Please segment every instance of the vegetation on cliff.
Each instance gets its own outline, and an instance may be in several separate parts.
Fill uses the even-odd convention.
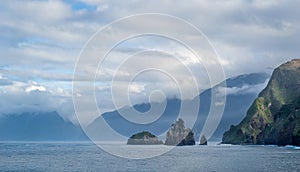
[[[152,138],[156,137],[156,136],[147,131],[143,131],[143,132],[138,133],[131,136],[130,138],[133,139],[139,139],[148,138]]]
[[[147,131],[144,131],[133,135],[128,139],[127,144],[136,145],[148,145],[159,144],[163,144],[163,142],[159,140],[158,139],[156,136]]]
[[[238,144],[265,144],[288,145],[300,145],[300,115],[299,111],[300,103],[300,59],[296,59],[282,65],[275,69],[269,82],[266,88],[260,93],[258,97],[253,103],[249,109],[245,118],[236,126],[231,126],[229,131],[225,132],[222,141],[223,143]]]

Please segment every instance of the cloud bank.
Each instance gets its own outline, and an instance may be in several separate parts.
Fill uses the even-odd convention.
[[[2,98],[0,105],[3,113],[13,113],[28,110],[56,110],[66,119],[71,119],[74,113],[71,99],[73,71],[77,58],[86,41],[97,31],[102,27],[119,18],[140,13],[162,13],[177,16],[193,24],[204,33],[218,52],[227,77],[236,76],[240,74],[258,72],[269,72],[278,65],[293,58],[299,57],[300,33],[299,7],[300,1],[268,1],[264,2],[256,0],[244,1],[240,0],[218,1],[203,1],[193,0],[188,2],[176,0],[152,1],[147,2],[137,1],[80,0],[18,1],[12,0],[3,2],[0,8],[0,94]],[[189,84],[190,80],[197,79],[200,91],[210,86],[208,79],[202,64],[193,62],[191,54],[176,43],[156,37],[145,37],[132,40],[120,45],[111,53],[103,68],[99,73],[96,86],[96,95],[102,100],[108,100],[101,103],[101,107],[107,111],[115,108],[110,100],[111,95],[110,80],[114,73],[114,69],[118,67],[121,57],[126,57],[137,51],[154,50],[167,52],[171,55],[177,56],[192,70],[196,73],[193,77],[181,76],[181,68],[174,63],[170,63],[164,54],[157,53],[155,57],[161,66],[172,68],[175,75],[180,76],[180,81]],[[176,96],[177,92],[170,82],[165,76],[150,73],[141,77],[130,86],[129,92],[132,103],[147,101],[152,90],[160,89],[165,91],[167,97]],[[123,88],[122,81],[128,77],[137,65],[147,62],[147,60],[132,62],[131,68],[122,68],[122,76],[119,80],[120,88]],[[237,94],[249,91],[255,91],[260,88],[245,86],[241,88],[226,88],[228,94]],[[146,21],[140,21],[131,24],[141,28]],[[192,39],[194,35],[187,32],[185,36]],[[120,97],[127,97],[126,93],[119,91]],[[110,32],[108,38],[118,33]]]

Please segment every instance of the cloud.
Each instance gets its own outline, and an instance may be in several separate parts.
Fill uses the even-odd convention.
[[[205,34],[217,51],[220,57],[220,61],[224,68],[227,78],[241,74],[257,72],[269,72],[280,64],[293,58],[299,57],[300,33],[300,19],[299,2],[291,1],[260,1],[256,0],[248,1],[239,0],[219,1],[204,1],[192,0],[188,2],[170,0],[145,2],[141,1],[130,1],[87,0],[65,1],[58,0],[42,1],[17,1],[13,0],[2,2],[0,9],[0,74],[0,92],[3,97],[2,104],[3,112],[10,112],[27,109],[59,110],[67,119],[72,112],[71,87],[74,67],[79,54],[86,41],[97,31],[102,27],[121,17],[142,13],[162,13],[177,16],[193,24]],[[97,96],[101,101],[101,107],[107,111],[114,108],[111,98],[111,81],[121,62],[138,52],[149,50],[156,51],[155,55],[140,54],[138,59],[132,60],[120,69],[117,77],[118,88],[114,91],[123,99],[119,100],[125,103],[129,96],[133,103],[148,101],[148,98],[153,90],[161,90],[169,97],[179,94],[175,83],[163,73],[145,73],[140,75],[130,88],[130,93],[127,89],[127,82],[139,67],[155,66],[166,70],[172,75],[177,77],[178,82],[184,86],[181,91],[192,97],[196,94],[190,86],[195,79],[200,90],[210,87],[209,79],[203,65],[193,59],[193,54],[176,42],[160,38],[148,36],[129,40],[121,44],[110,53],[98,75],[96,86]],[[117,29],[130,33],[134,27],[149,27],[149,21],[137,21],[109,30],[107,36],[101,43],[105,43],[118,34]],[[224,88],[228,94],[239,94],[255,92],[263,87],[263,85],[250,86],[246,85],[242,87]],[[198,35],[187,33],[183,37],[190,39],[195,46],[202,47],[192,40]],[[194,74],[188,75],[183,71],[187,66]],[[95,72],[94,68],[86,68],[87,73]],[[154,26],[158,24],[171,25],[173,23],[161,23],[157,21]],[[175,61],[175,57],[181,60],[181,64]],[[169,32],[176,32],[178,28],[174,28]]]
[[[14,84],[8,79],[2,76],[2,74],[0,74],[0,86],[6,86]]]
[[[68,70],[68,76],[62,76],[62,81],[66,78],[72,78],[72,71],[78,55],[85,41],[102,26],[109,23],[115,19],[129,15],[146,12],[171,14],[183,18],[195,25],[204,32],[218,51],[228,77],[244,73],[264,71],[268,67],[274,67],[288,60],[298,56],[299,32],[300,23],[297,17],[299,12],[294,3],[286,1],[267,2],[232,0],[224,2],[214,1],[191,1],[187,3],[179,1],[175,3],[171,1],[152,1],[147,3],[135,1],[122,2],[101,0],[84,0],[79,3],[83,8],[85,4],[95,6],[100,9],[105,7],[105,10],[99,11],[87,10],[83,12],[72,8],[73,5],[80,2],[74,1],[31,1],[27,2],[7,1],[1,8],[1,22],[0,26],[1,36],[0,42],[3,61],[11,68],[18,67],[26,68],[43,72],[45,68],[56,74],[51,77],[61,76],[58,68]],[[171,52],[180,47],[167,45],[160,40],[155,43],[167,51]],[[28,70],[21,77],[30,79],[30,75],[39,75]],[[140,21],[133,24],[139,27],[143,26],[144,21]],[[50,80],[50,78],[40,74],[39,78]],[[55,12],[44,13],[44,11],[55,11]],[[127,47],[128,50],[135,47]],[[143,46],[147,48],[148,44]],[[126,46],[123,50],[126,51]]]
[[[246,85],[248,84],[243,85],[240,87],[218,87],[218,89],[217,90],[219,94],[233,95],[237,95],[252,94],[256,94],[263,90],[267,85],[268,81],[267,79],[264,83],[252,85]]]
[[[40,91],[41,92],[46,91],[46,88],[42,86],[37,86],[33,85],[28,87],[25,89],[25,92]]]
[[[12,85],[12,82],[9,81],[5,79],[0,79],[0,86],[3,86]]]
[[[61,88],[54,89],[50,87],[46,88],[47,87],[39,84],[39,83],[32,81],[26,82],[20,82],[10,81],[11,85],[0,85],[0,94],[1,98],[0,103],[0,110],[1,114],[0,115],[5,114],[20,114],[24,112],[48,112],[55,111],[59,113],[64,119],[76,123],[73,106],[72,99],[69,92]]]

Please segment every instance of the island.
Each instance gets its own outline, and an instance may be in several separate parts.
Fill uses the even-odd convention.
[[[158,140],[158,138],[154,135],[151,133],[147,131],[144,131],[133,135],[128,139],[127,144],[130,145],[154,145],[163,144],[163,141]]]

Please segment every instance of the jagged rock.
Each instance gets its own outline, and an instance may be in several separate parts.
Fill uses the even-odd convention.
[[[191,132],[191,129],[187,128],[185,128],[184,123],[184,121],[180,118],[176,121],[174,125],[173,123],[171,127],[169,130],[166,135],[166,139],[165,144],[168,145],[177,145]]]
[[[200,141],[200,145],[207,145],[207,140],[205,136],[206,135],[202,135]]]
[[[138,133],[133,135],[128,139],[127,144],[132,145],[150,145],[163,144],[163,142],[159,140],[158,139],[157,137],[149,132],[145,131]]]
[[[191,145],[195,145],[195,143],[194,134],[191,130],[188,134],[177,146],[184,146]]]

